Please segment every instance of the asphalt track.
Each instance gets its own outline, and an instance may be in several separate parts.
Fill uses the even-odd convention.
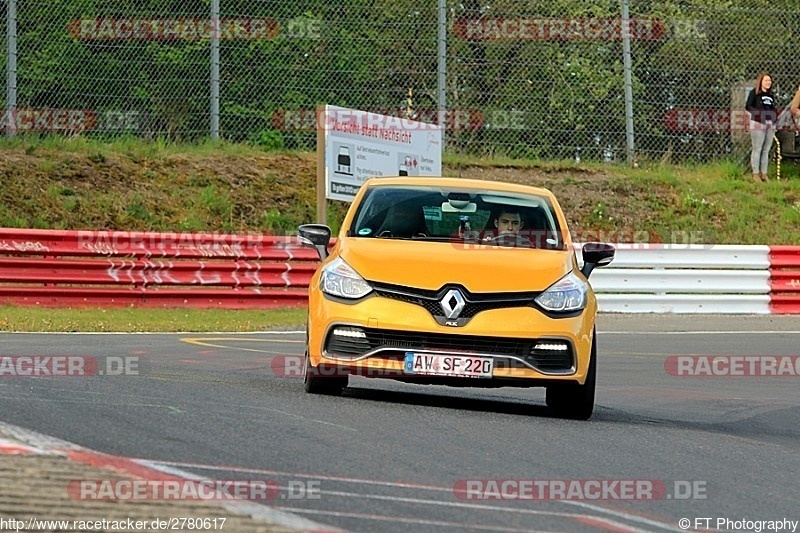
[[[318,489],[317,498],[286,499],[286,495],[264,504],[349,531],[679,531],[679,518],[692,519],[692,530],[717,529],[717,518],[736,520],[800,520],[800,483],[800,377],[678,377],[665,370],[665,359],[679,355],[800,355],[800,319],[788,317],[683,317],[602,315],[598,321],[599,361],[597,409],[589,422],[554,419],[545,406],[542,389],[452,389],[355,378],[341,399],[304,394],[300,377],[286,375],[284,361],[303,352],[303,333],[145,335],[0,334],[0,356],[91,356],[105,369],[107,362],[135,361],[136,373],[82,377],[0,377],[0,420],[105,452],[139,459],[214,479],[265,479]],[[666,488],[652,499],[624,499],[474,500],[452,490],[471,480],[510,480],[575,482],[632,480]]]

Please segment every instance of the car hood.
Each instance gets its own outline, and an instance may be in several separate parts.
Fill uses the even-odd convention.
[[[338,255],[368,281],[385,283],[431,290],[437,290],[447,284],[460,284],[471,292],[516,292],[543,291],[573,269],[572,252],[517,248],[506,248],[487,245],[465,245],[453,243],[357,238],[343,238],[338,241],[337,248]]]

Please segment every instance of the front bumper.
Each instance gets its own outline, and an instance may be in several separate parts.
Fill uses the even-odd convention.
[[[309,302],[309,353],[311,366],[337,367],[341,373],[350,373],[372,377],[384,377],[415,382],[444,382],[457,385],[480,386],[536,386],[558,381],[584,383],[588,371],[596,306],[596,299],[591,294],[586,308],[580,315],[562,318],[551,318],[532,306],[488,310],[479,313],[462,327],[443,326],[422,306],[374,295],[352,304],[328,299],[318,291],[312,291]],[[466,355],[492,358],[494,362],[491,379],[473,378],[448,378],[408,375],[403,372],[405,355],[409,352],[432,354]],[[567,350],[536,350],[536,345],[567,346]],[[334,329],[357,333],[352,335],[333,335]]]

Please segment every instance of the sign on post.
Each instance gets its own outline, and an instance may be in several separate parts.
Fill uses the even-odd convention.
[[[321,117],[324,143],[325,198],[351,202],[362,185],[368,178],[386,176],[441,176],[442,128],[438,125],[333,106],[326,106]]]

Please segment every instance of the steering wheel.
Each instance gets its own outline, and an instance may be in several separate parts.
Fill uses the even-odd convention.
[[[509,233],[501,233],[492,239],[491,243],[497,246],[508,247],[529,248],[533,247],[531,242],[528,238],[515,233]]]

